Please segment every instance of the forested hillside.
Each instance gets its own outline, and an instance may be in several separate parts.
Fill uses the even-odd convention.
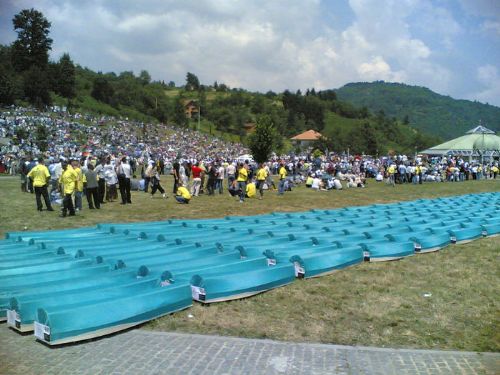
[[[462,135],[467,131],[481,123],[492,130],[500,131],[500,108],[487,104],[463,100],[456,100],[450,97],[438,94],[424,87],[413,86],[397,83],[388,83],[381,81],[370,83],[350,83],[337,90],[335,90],[340,100],[347,101],[357,106],[365,106],[374,113],[382,111],[389,117],[395,117],[399,120],[419,130],[447,139]]]

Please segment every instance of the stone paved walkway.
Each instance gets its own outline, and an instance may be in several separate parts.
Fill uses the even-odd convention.
[[[55,348],[51,348],[35,341],[32,335],[22,336],[8,329],[5,324],[0,324],[0,375],[57,374],[216,374],[249,374],[253,375],[266,374],[395,374],[500,374],[500,353],[482,353],[418,350],[400,350],[332,345],[291,343],[275,341],[173,333],[153,332],[138,329],[89,342]]]

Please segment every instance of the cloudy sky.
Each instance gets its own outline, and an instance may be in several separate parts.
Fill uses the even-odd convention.
[[[153,78],[183,84],[188,71],[195,73],[202,83],[224,82],[230,86],[264,92],[313,87],[317,89],[337,88],[349,82],[382,80],[429,87],[436,92],[456,98],[475,100],[500,106],[500,0],[199,0],[0,0],[0,43],[9,44],[16,38],[10,19],[22,9],[33,7],[41,11],[51,23],[52,59],[57,59],[67,51],[76,63],[102,72],[131,70],[138,74],[142,69],[148,70]]]

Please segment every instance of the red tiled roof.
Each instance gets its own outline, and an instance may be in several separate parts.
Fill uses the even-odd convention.
[[[313,130],[308,130],[291,138],[291,140],[308,141],[314,141],[321,138],[322,136],[320,133]]]

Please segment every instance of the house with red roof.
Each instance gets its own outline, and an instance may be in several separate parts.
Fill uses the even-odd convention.
[[[290,138],[293,143],[297,146],[304,147],[308,147],[310,146],[316,141],[323,137],[320,133],[314,130],[311,129],[306,131],[291,138]]]

